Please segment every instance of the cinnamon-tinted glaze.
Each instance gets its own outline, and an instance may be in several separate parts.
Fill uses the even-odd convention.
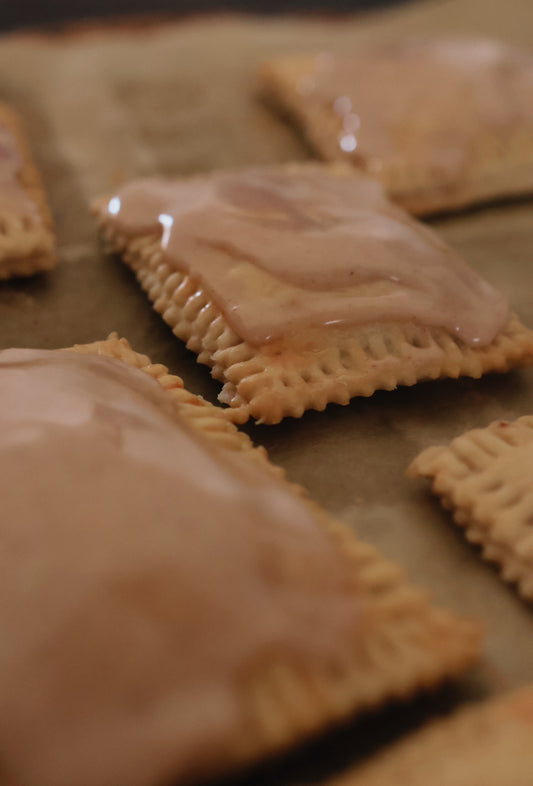
[[[237,334],[255,346],[303,333],[308,329],[409,321],[443,329],[470,345],[489,345],[509,317],[506,299],[463,262],[437,235],[388,201],[379,183],[365,177],[338,176],[311,164],[296,171],[279,168],[254,169],[239,173],[221,173],[189,181],[141,180],[125,185],[109,202],[105,219],[126,235],[162,231],[162,248],[169,263],[201,282]]]
[[[0,353],[0,616],[1,770],[7,781],[32,786],[153,786],[201,769],[204,757],[224,758],[224,747],[231,733],[241,734],[251,709],[244,699],[245,684],[270,663],[279,661],[316,672],[350,656],[366,611],[349,563],[306,506],[244,456],[214,447],[177,418],[170,398],[151,377],[110,359],[55,351],[9,350]]]

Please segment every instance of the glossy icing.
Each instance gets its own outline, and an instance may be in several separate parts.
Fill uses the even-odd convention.
[[[254,169],[239,173],[220,173],[188,181],[142,180],[125,185],[109,202],[105,219],[128,236],[161,230],[164,255],[171,264],[201,282],[237,334],[255,346],[277,339],[292,340],[311,328],[346,327],[385,322],[412,322],[444,329],[468,344],[482,346],[490,343],[509,317],[506,299],[464,263],[460,257],[430,230],[387,201],[380,184],[366,177],[338,177],[317,166],[310,165],[291,172],[283,168]]]
[[[107,358],[61,352],[16,349],[0,352],[0,598],[1,770],[7,781],[32,786],[151,786],[185,776],[206,756],[222,756],[226,739],[247,721],[243,685],[273,659],[294,664],[297,669],[320,669],[349,656],[366,610],[347,559],[305,506],[245,456],[215,447],[178,419],[171,399],[150,376]]]
[[[16,142],[9,130],[0,124],[0,214],[9,214],[31,219],[35,222],[41,222],[41,217],[38,207],[30,198],[20,182],[18,177],[22,166],[22,162]]]
[[[503,145],[517,129],[528,129],[533,135],[533,55],[489,39],[453,38],[410,38],[375,51],[352,56],[319,55],[313,60],[313,70],[301,77],[295,88],[311,100],[323,103],[338,116],[338,149],[374,174],[379,174],[383,168],[409,167],[411,171],[429,171],[438,186],[462,179],[475,152],[476,144],[483,143],[489,134]]]

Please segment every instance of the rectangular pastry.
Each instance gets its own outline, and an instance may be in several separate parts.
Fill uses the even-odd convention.
[[[474,429],[454,439],[449,446],[431,447],[422,452],[412,463],[408,471],[410,477],[431,477],[433,491],[440,497],[444,506],[452,511],[455,521],[464,528],[467,539],[481,547],[484,558],[498,564],[504,580],[516,584],[522,596],[533,601],[533,488],[532,477],[533,455],[533,416],[524,416],[513,422],[495,421],[485,428]]]
[[[283,749],[349,716],[436,685],[465,671],[479,656],[479,627],[431,605],[397,568],[310,502],[213,406],[185,391],[181,381],[116,338],[66,351],[14,349],[0,352],[0,541],[0,619],[1,767],[5,782],[36,786],[153,786],[164,783],[187,783],[223,773]]]
[[[528,786],[532,783],[533,757],[531,742],[533,731],[533,687],[529,685],[511,694],[467,708],[416,733],[375,757],[372,761],[330,782],[328,786],[429,786]]]
[[[30,149],[18,118],[12,110],[0,103],[0,280],[16,276],[26,276],[51,269],[56,263],[55,240],[52,219],[39,173],[34,163]]]
[[[228,417],[241,424],[251,417],[263,423],[276,423],[286,416],[300,417],[306,409],[323,410],[329,402],[348,404],[351,398],[439,377],[479,376],[489,371],[504,371],[533,362],[533,336],[510,311],[506,299],[476,273],[434,233],[389,201],[377,182],[348,168],[303,164],[218,173],[186,180],[145,179],[126,184],[112,197],[99,200],[94,207],[105,244],[132,267],[153,304],[173,330],[224,385],[218,400],[229,406]]]
[[[460,208],[483,201],[533,192],[533,55],[493,40],[462,37],[421,38],[412,37],[351,55],[288,55],[263,64],[260,78],[265,96],[294,120],[319,154],[326,160],[347,162],[381,180],[392,198],[417,215]]]

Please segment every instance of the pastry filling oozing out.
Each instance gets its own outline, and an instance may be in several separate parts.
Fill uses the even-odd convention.
[[[177,417],[171,397],[149,376],[111,359],[56,351],[8,350],[0,353],[0,543],[0,636],[9,646],[0,647],[0,744],[3,773],[26,786],[68,786],[81,780],[87,786],[135,786],[169,780],[211,752],[216,756],[245,717],[244,685],[271,662],[285,662],[301,670],[322,670],[351,658],[367,607],[347,558],[305,505],[246,456],[214,446]]]
[[[30,198],[20,182],[19,175],[22,165],[21,157],[15,139],[9,130],[0,123],[0,215],[9,215],[19,217],[39,224],[42,220],[37,204]]]
[[[274,167],[211,175],[187,181],[144,179],[125,185],[108,203],[105,220],[127,236],[161,231],[161,245],[168,262],[200,283],[222,312],[230,326],[243,339],[256,346],[277,340],[304,340],[309,329],[340,328],[372,324],[406,322],[443,329],[469,346],[485,346],[491,343],[508,319],[507,299],[465,264],[437,235],[388,201],[380,185],[368,177],[339,176],[313,164],[295,170]]]

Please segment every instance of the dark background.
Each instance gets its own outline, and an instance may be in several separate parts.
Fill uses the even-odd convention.
[[[0,30],[6,30],[22,27],[31,27],[37,25],[62,23],[74,20],[129,14],[157,13],[161,12],[182,14],[201,13],[212,11],[228,11],[272,13],[310,12],[325,13],[347,12],[391,5],[400,0],[22,0],[0,0]]]

